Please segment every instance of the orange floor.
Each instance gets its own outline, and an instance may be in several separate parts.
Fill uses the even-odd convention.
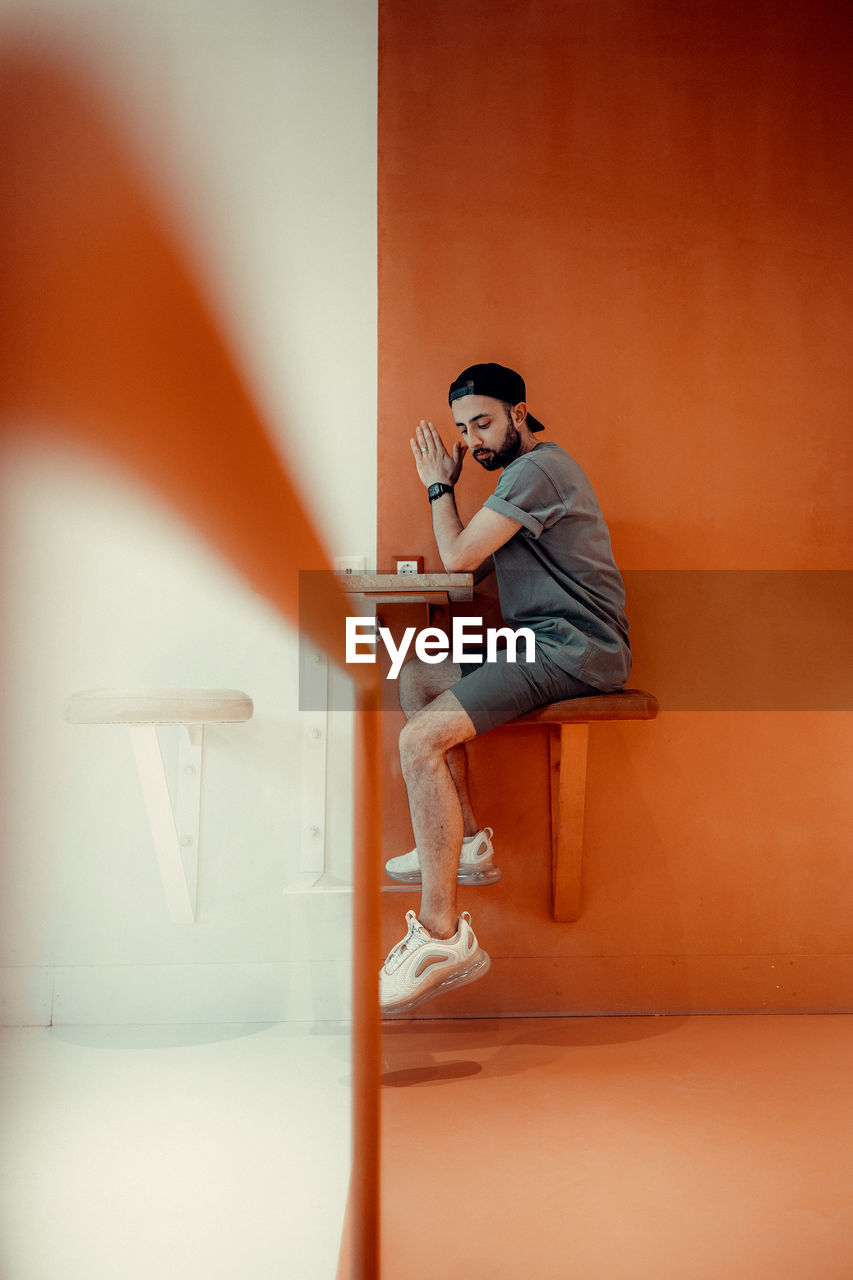
[[[458,1020],[386,1023],[383,1036],[382,1275],[390,1280],[653,1280],[851,1280],[853,1276],[853,1015]]]

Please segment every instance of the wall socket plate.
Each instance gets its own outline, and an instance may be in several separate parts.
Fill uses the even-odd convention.
[[[423,574],[424,570],[424,557],[410,554],[398,554],[393,557],[393,561],[396,574],[402,575],[407,574]]]

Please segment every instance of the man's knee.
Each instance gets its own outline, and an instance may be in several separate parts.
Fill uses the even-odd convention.
[[[403,666],[399,676],[398,690],[401,707],[408,719],[426,706],[452,685],[459,677],[459,670],[452,663],[432,664],[423,663],[419,658],[413,658]]]
[[[398,693],[401,707],[408,718],[424,705],[423,682],[421,669],[422,665],[418,659],[412,659],[403,666],[398,679]]]
[[[445,691],[434,699],[433,703],[410,717],[401,730],[399,741],[400,759],[404,777],[408,779],[417,770],[430,762],[440,759],[450,748],[475,736],[475,729],[470,719],[453,694]]]
[[[437,753],[432,737],[424,723],[424,718],[415,713],[404,725],[399,735],[399,755],[404,778],[409,777],[414,770],[420,767],[429,756]]]

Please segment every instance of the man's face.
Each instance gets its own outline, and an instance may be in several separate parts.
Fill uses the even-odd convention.
[[[505,466],[517,456],[521,447],[521,436],[513,421],[512,413],[505,403],[492,397],[470,394],[453,401],[452,408],[457,426],[473,457],[487,470],[496,470]]]

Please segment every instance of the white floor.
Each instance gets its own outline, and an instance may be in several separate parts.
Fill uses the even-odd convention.
[[[350,1040],[348,1031],[333,1024],[223,1026],[3,1028],[0,1032],[0,1276],[6,1280],[270,1280],[328,1280],[335,1275],[350,1165]]]

